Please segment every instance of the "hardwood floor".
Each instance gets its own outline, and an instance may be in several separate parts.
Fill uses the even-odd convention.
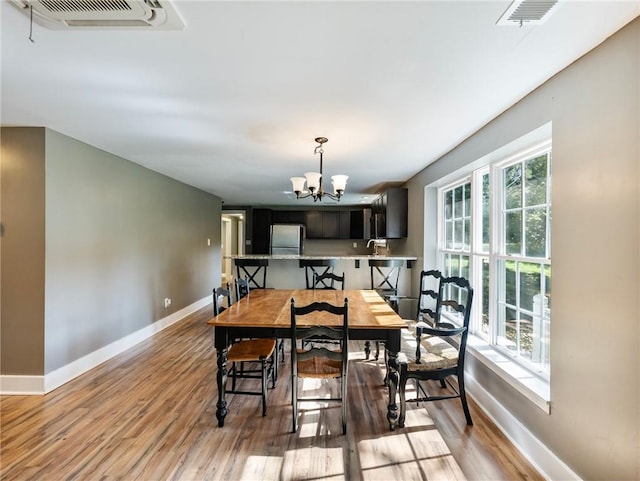
[[[459,400],[417,405],[411,402],[405,428],[390,432],[385,418],[387,398],[382,382],[382,362],[365,361],[361,343],[352,343],[349,379],[349,416],[347,436],[341,434],[340,406],[319,409],[314,404],[301,405],[300,428],[296,434],[291,433],[289,359],[281,366],[277,388],[269,390],[267,417],[262,418],[259,396],[229,395],[229,411],[224,428],[217,428],[215,405],[217,399],[215,351],[213,347],[213,329],[205,324],[212,310],[206,308],[126,352],[44,396],[3,396],[0,400],[0,479],[5,480],[210,480],[241,480],[397,479],[542,480],[542,478],[471,401],[474,427],[466,426]],[[301,382],[302,395],[318,389],[329,389],[330,381],[323,385]]]

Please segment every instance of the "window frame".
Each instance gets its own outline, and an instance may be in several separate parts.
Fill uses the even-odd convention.
[[[489,264],[488,308],[488,330],[483,330],[483,312],[484,302],[482,288],[476,290],[470,325],[470,350],[486,351],[487,347],[499,354],[498,361],[492,360],[493,354],[484,357],[483,362],[495,369],[505,358],[518,366],[510,371],[526,373],[516,376],[516,385],[519,378],[533,376],[535,385],[542,384],[544,393],[536,403],[548,411],[550,373],[550,361],[547,365],[547,371],[542,370],[522,357],[497,345],[500,274],[499,263],[508,261],[531,262],[542,265],[542,278],[546,265],[551,266],[551,213],[552,209],[551,184],[552,143],[550,138],[533,147],[520,149],[511,155],[491,158],[485,162],[474,162],[471,168],[455,177],[448,175],[449,182],[437,187],[437,265],[445,273],[445,254],[461,254],[468,255],[469,279],[473,286],[483,286],[483,266],[485,261]],[[546,211],[545,258],[537,258],[507,254],[503,237],[505,230],[502,206],[505,193],[502,184],[504,168],[520,163],[525,166],[526,161],[547,154],[547,170],[545,200]],[[470,245],[468,251],[446,247],[445,213],[444,208],[446,192],[468,183],[471,191]],[[485,250],[483,232],[483,180],[485,175],[489,175],[489,224],[488,228],[489,238],[488,250]],[[523,215],[521,233],[523,243],[526,235],[525,220]],[[521,206],[521,212],[525,212],[524,197]],[[544,278],[541,282],[541,288],[544,293]],[[502,373],[502,377],[510,378],[509,374]],[[526,392],[530,391],[520,386],[520,390]],[[517,278],[518,286],[521,278]]]

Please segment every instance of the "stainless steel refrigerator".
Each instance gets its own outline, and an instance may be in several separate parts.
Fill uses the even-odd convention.
[[[271,255],[301,255],[303,250],[304,226],[296,224],[275,224],[271,226],[271,240],[270,251]]]

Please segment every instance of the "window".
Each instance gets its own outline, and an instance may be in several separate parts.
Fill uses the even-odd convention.
[[[551,147],[543,148],[483,167],[439,190],[439,263],[443,274],[449,276],[455,275],[469,278],[475,289],[474,307],[470,329],[472,333],[500,352],[543,379],[549,380],[549,359],[551,296],[550,223],[551,214],[550,183]]]
[[[447,190],[444,194],[444,237],[443,241],[444,265],[443,273],[447,276],[459,276],[468,278],[469,270],[470,237],[471,229],[471,184],[467,182]]]

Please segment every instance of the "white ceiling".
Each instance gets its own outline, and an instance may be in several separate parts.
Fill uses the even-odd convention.
[[[562,69],[640,14],[640,1],[563,1],[547,22],[540,26],[507,27],[495,25],[511,1],[377,1],[323,1],[259,2],[177,1],[173,3],[186,27],[179,31],[59,31],[33,25],[33,43],[29,41],[29,18],[12,3],[1,0],[1,120],[3,126],[45,126],[222,197],[227,205],[250,204],[296,205],[313,203],[310,199],[296,201],[288,178],[318,169],[319,157],[313,154],[315,137],[325,136],[324,172],[327,177],[337,173],[350,175],[343,204],[357,204],[363,196],[378,193],[384,184],[404,182]]]

